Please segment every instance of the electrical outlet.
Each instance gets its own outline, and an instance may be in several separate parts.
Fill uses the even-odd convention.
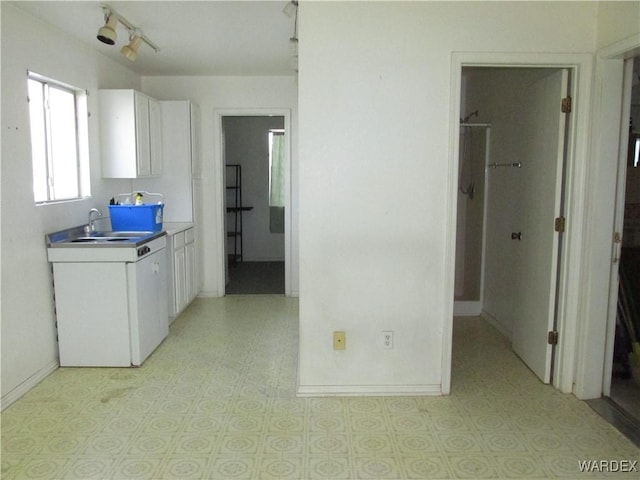
[[[382,340],[383,348],[388,349],[393,349],[393,331],[383,331],[382,334]]]
[[[344,331],[334,331],[333,334],[333,346],[334,350],[344,350],[346,347],[345,340],[346,340]]]

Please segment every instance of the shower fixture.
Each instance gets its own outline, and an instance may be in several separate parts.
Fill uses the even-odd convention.
[[[282,11],[286,15],[291,18],[293,18],[297,13],[298,1],[296,0],[290,0],[285,6]]]
[[[479,116],[479,112],[478,110],[474,110],[476,111],[472,112],[463,119],[464,118],[459,119],[461,124],[466,123],[470,120],[469,119],[473,117],[474,116],[478,117]]]
[[[495,169],[499,167],[507,167],[522,168],[522,163],[520,162],[512,162],[510,163],[495,163],[487,165],[488,168],[492,168]]]
[[[476,182],[472,181],[471,182],[465,189],[461,184],[459,188],[461,194],[468,196],[470,200],[473,200],[475,191],[475,183]]]
[[[297,73],[298,71],[298,36],[297,32],[298,10],[298,0],[291,0],[283,9],[283,13],[289,17],[294,19],[294,25],[293,34],[290,38],[290,52],[292,57],[291,62],[292,69]]]
[[[468,196],[469,200],[473,200],[475,192],[475,173],[473,163],[471,150],[472,136],[472,129],[465,127],[462,128],[465,130],[461,130],[461,134],[466,134],[462,143],[460,174],[459,185],[459,191],[464,195]],[[465,119],[465,121],[469,119],[471,115]]]

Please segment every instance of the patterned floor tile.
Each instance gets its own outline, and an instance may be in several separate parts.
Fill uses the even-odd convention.
[[[413,480],[436,479],[446,479],[453,478],[452,472],[446,459],[440,456],[403,456],[401,458],[405,478]]]
[[[109,472],[113,470],[115,462],[113,457],[100,457],[93,455],[88,456],[76,456],[70,459],[70,461],[64,473],[63,478],[71,480],[74,479],[80,480],[91,479],[108,478]]]
[[[451,395],[444,397],[354,397],[297,398],[297,300],[280,297],[241,297],[197,300],[172,324],[170,335],[141,368],[60,368],[2,413],[1,448],[1,479],[178,479],[247,480],[280,479],[313,480],[480,478],[638,478],[627,473],[580,472],[581,460],[639,460],[640,450],[573,395],[562,394],[541,382],[519,361],[504,338],[479,318],[455,323]]]
[[[349,458],[346,456],[332,455],[328,457],[323,455],[318,456],[314,455],[308,455],[307,462],[308,467],[303,478],[307,478],[310,480],[349,480],[355,478]]]
[[[211,465],[208,470],[205,478],[214,479],[247,480],[257,478],[254,473],[255,467],[255,457],[238,457],[234,455],[230,456],[226,455],[217,455],[212,460]]]
[[[200,480],[204,478],[207,473],[210,457],[206,455],[201,455],[197,456],[192,454],[187,455],[170,455],[164,460],[159,473],[158,478],[167,479],[186,480],[190,479],[195,480]]]

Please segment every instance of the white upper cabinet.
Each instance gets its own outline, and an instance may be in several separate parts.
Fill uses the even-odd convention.
[[[158,101],[134,90],[99,90],[99,96],[101,145],[103,178],[140,178],[159,177],[162,172],[162,123],[160,105]]]

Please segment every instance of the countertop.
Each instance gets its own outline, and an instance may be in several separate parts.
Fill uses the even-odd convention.
[[[164,222],[163,225],[163,229],[167,235],[171,236],[186,230],[190,228],[194,227],[194,223],[190,222]]]

